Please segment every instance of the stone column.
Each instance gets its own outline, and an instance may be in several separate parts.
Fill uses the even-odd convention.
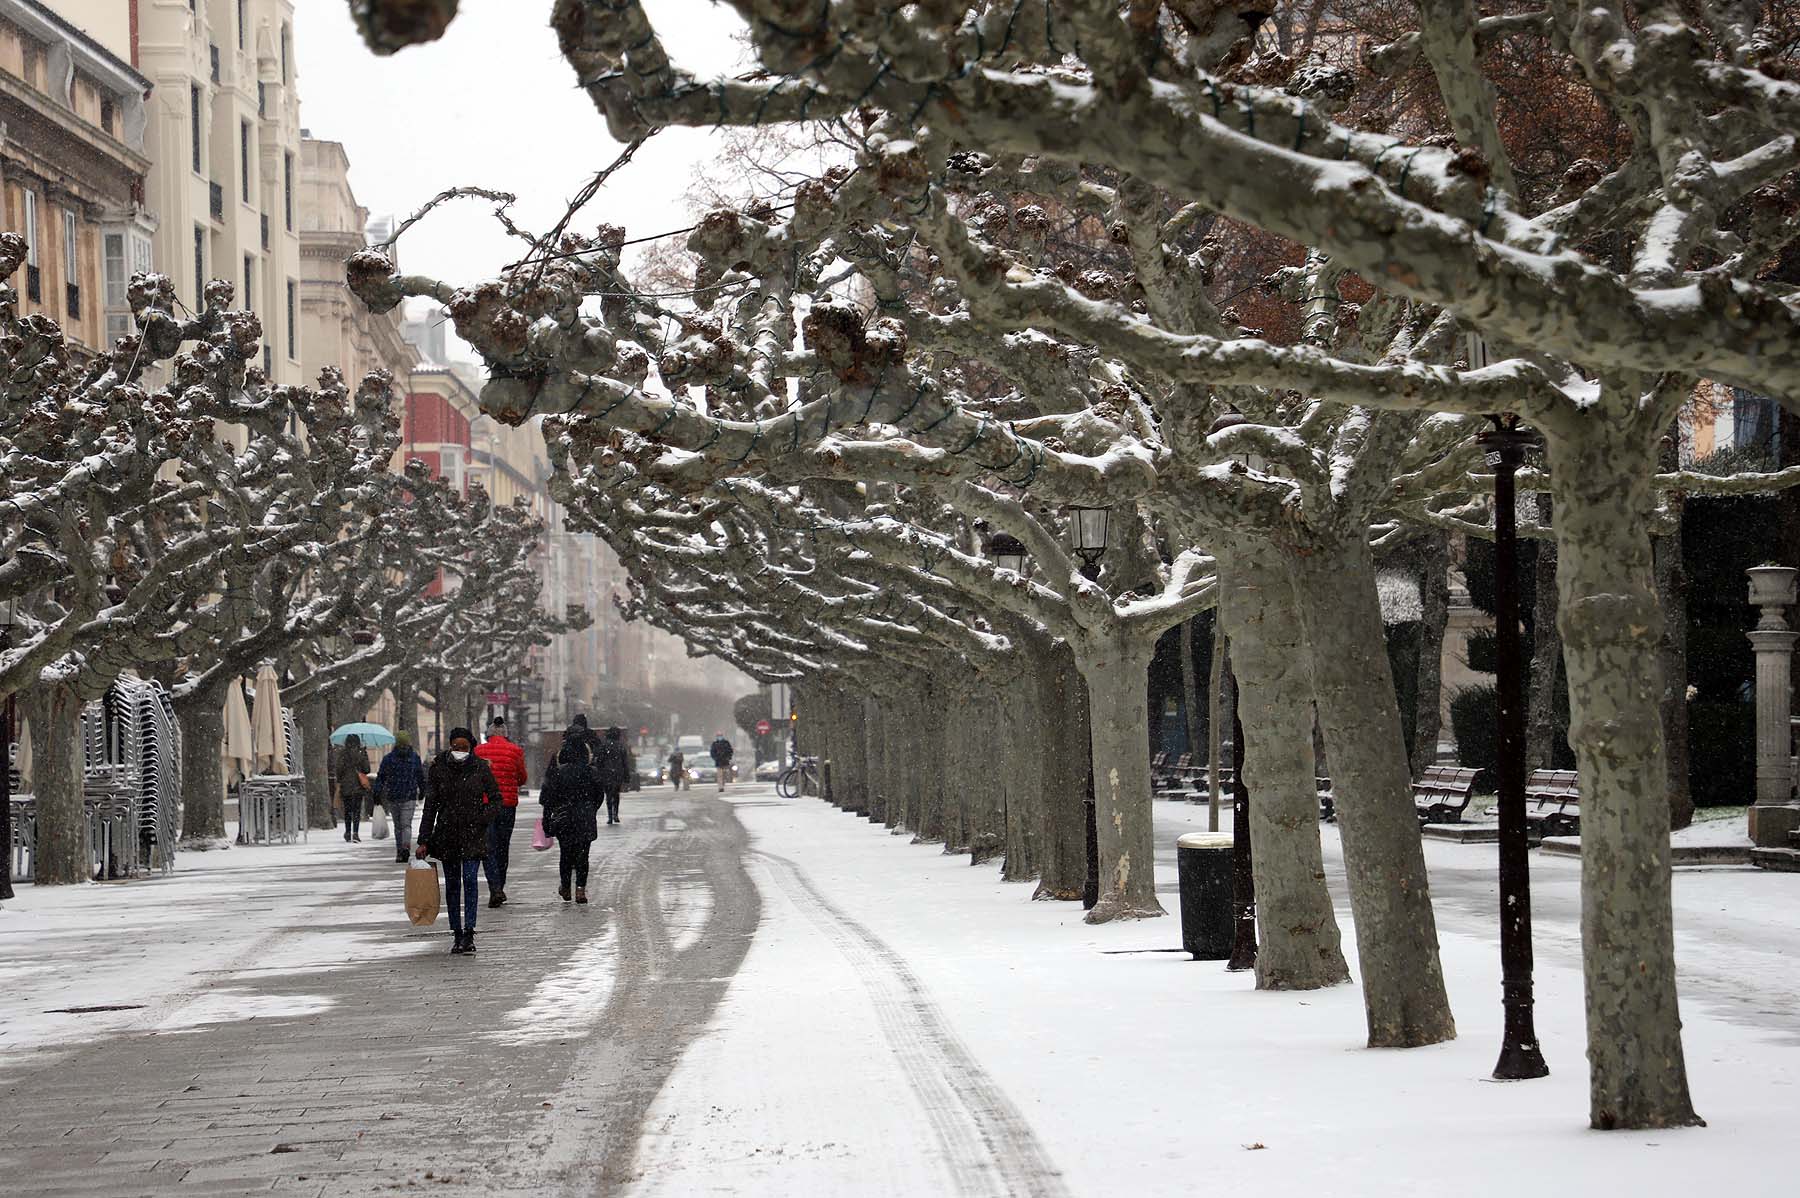
[[[1765,565],[1748,570],[1750,601],[1763,610],[1756,628],[1747,634],[1754,648],[1756,671],[1756,800],[1749,813],[1749,836],[1758,847],[1788,847],[1788,835],[1800,826],[1800,806],[1794,805],[1791,715],[1791,678],[1793,647],[1800,634],[1790,629],[1783,610],[1796,601],[1798,569]]]

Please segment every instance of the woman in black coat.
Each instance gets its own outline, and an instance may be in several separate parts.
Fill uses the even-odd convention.
[[[556,763],[546,774],[541,796],[546,831],[557,839],[559,844],[560,895],[566,903],[571,900],[571,879],[574,883],[573,901],[580,904],[588,903],[585,887],[588,876],[591,844],[597,836],[597,815],[601,800],[601,785],[588,761],[586,749],[579,742],[565,741]]]
[[[444,865],[446,898],[454,940],[452,954],[474,953],[474,937],[479,899],[479,875],[488,840],[488,826],[503,803],[499,785],[487,762],[473,755],[474,735],[467,728],[455,728],[450,732],[449,749],[435,758],[426,775],[424,809],[416,841],[418,857],[435,856]]]

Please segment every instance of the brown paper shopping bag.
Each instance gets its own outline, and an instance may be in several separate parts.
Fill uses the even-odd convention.
[[[412,925],[427,926],[435,923],[441,907],[441,889],[439,876],[436,866],[418,860],[411,861],[406,871],[404,894],[405,908]]]

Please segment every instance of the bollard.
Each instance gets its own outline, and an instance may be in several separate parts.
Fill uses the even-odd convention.
[[[1227,832],[1196,832],[1181,836],[1176,842],[1183,951],[1190,952],[1195,960],[1225,960],[1231,958],[1234,939],[1233,872],[1233,836]]]

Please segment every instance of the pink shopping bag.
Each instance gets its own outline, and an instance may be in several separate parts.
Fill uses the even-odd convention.
[[[532,843],[533,850],[544,851],[552,847],[553,842],[547,834],[542,817],[536,819]]]

